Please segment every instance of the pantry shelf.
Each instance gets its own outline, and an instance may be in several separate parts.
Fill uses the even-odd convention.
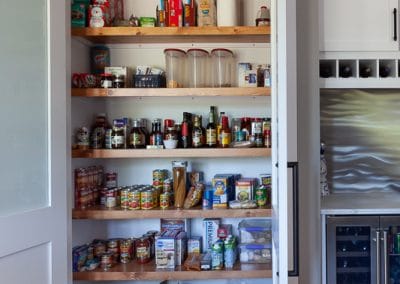
[[[213,158],[217,157],[220,158],[227,157],[225,158],[252,157],[271,157],[271,148],[217,148],[209,149],[205,148],[197,149],[191,149],[162,149],[158,150],[142,149],[120,149],[116,150],[102,149],[78,150],[72,150],[72,158]]]
[[[111,44],[116,43],[170,43],[199,42],[238,42],[261,43],[266,43],[270,41],[269,37],[271,30],[269,26],[236,26],[232,27],[115,27],[93,28],[71,28],[72,36],[84,38],[92,43],[107,43]]]
[[[234,87],[232,88],[126,88],[116,89],[94,88],[73,88],[71,91],[71,97],[216,97],[220,96],[233,97],[248,97],[271,96],[271,88],[260,87],[256,88],[252,87]]]
[[[72,219],[94,219],[109,220],[132,219],[173,218],[182,218],[183,215],[186,218],[226,218],[271,217],[272,215],[272,210],[266,207],[254,209],[219,209],[203,210],[202,207],[197,207],[190,209],[178,209],[174,208],[164,209],[140,210],[125,210],[118,208],[106,208],[103,206],[98,205],[85,209],[73,209],[72,214]]]
[[[183,267],[179,266],[174,270],[157,270],[154,261],[144,265],[133,262],[126,264],[118,264],[106,271],[104,271],[99,268],[93,271],[83,272],[76,272],[72,275],[74,280],[92,281],[147,280],[157,280],[161,281],[174,280],[225,279],[261,278],[272,278],[272,264],[242,264],[238,263],[234,265],[233,269],[228,270],[210,271],[185,271]]]

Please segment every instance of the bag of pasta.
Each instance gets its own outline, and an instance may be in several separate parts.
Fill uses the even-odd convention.
[[[193,186],[190,187],[189,193],[188,193],[184,202],[184,208],[187,209],[191,208],[195,206],[200,202],[203,195],[204,188],[205,188],[204,184],[200,183],[198,183]]]

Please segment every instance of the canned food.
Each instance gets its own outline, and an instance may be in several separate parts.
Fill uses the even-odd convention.
[[[262,185],[266,185],[267,187],[271,187],[271,175],[269,174],[263,174],[259,177],[261,178],[261,183]]]
[[[163,169],[157,169],[153,171],[153,181],[164,181],[167,177],[167,170]]]
[[[161,194],[160,195],[160,207],[161,209],[165,209],[169,208],[170,204],[170,200],[169,196],[170,197],[169,193],[163,193]]]
[[[137,210],[141,209],[141,193],[140,191],[136,189],[129,192],[129,209],[132,210]]]
[[[108,208],[113,208],[117,206],[116,190],[112,189],[109,189],[105,194],[105,206]]]
[[[165,181],[164,179],[163,188],[163,193],[171,193],[173,192],[172,183],[172,179],[166,179]]]
[[[154,207],[154,191],[152,190],[146,190],[141,192],[141,197],[140,201],[141,209],[147,210],[155,208]]]
[[[94,244],[94,256],[98,258],[100,258],[102,254],[104,254],[106,251],[106,247],[105,243],[101,242],[98,242]]]
[[[121,202],[120,200],[121,208],[122,209],[126,210],[129,209],[129,196],[130,190],[129,188],[125,188],[120,191],[121,198],[120,196]]]
[[[132,244],[132,240],[130,239],[125,239],[120,241],[120,259],[121,263],[127,263],[131,261],[132,257],[133,249]]]
[[[104,253],[101,257],[101,267],[103,270],[107,270],[111,268],[113,263],[113,255],[110,253]]]
[[[105,186],[108,188],[112,188],[117,187],[117,178],[118,174],[114,172],[109,172],[105,174]]]

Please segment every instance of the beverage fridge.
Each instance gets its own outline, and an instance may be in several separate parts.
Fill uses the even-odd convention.
[[[327,284],[400,284],[400,216],[328,216],[327,220]]]

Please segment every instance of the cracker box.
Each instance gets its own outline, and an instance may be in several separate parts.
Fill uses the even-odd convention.
[[[169,0],[168,3],[168,13],[167,18],[168,16],[168,22],[170,27],[182,27],[183,19],[183,14],[182,1],[180,0]]]
[[[203,246],[204,252],[210,251],[213,243],[218,240],[218,236],[217,235],[219,226],[221,223],[221,219],[217,218],[207,218],[203,220]]]
[[[189,239],[188,238],[187,249],[189,255],[192,254],[200,254],[202,251],[202,237],[200,236],[194,236]]]
[[[161,233],[168,230],[182,231],[186,232],[190,237],[191,229],[191,220],[189,219],[160,219],[160,231]]]
[[[71,9],[71,27],[85,27],[86,25],[86,12],[87,8],[85,4],[80,4],[74,3],[76,4],[72,4]]]
[[[185,0],[183,6],[184,13],[183,22],[183,26],[196,26],[195,4],[195,0]]]
[[[236,180],[235,190],[235,194],[236,200],[243,201],[253,200],[254,196],[254,190],[257,185],[257,179],[255,178],[242,178],[237,181]]]
[[[176,236],[180,233],[176,231],[164,231],[161,235],[157,237],[155,245],[155,249],[156,263],[157,268],[164,269],[174,269],[176,265],[177,248]]]

